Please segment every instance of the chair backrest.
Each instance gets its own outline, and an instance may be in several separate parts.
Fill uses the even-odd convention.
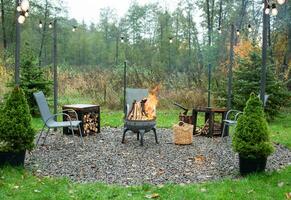
[[[131,111],[132,104],[135,100],[138,101],[139,101],[147,97],[148,97],[149,92],[148,89],[132,88],[126,88],[126,103],[128,106],[129,110],[127,110],[128,113],[130,109]]]
[[[39,92],[35,93],[33,93],[33,94],[37,103],[38,107],[39,108],[42,119],[44,122],[45,124],[47,121],[52,115],[49,109],[49,107],[45,97],[42,91]]]

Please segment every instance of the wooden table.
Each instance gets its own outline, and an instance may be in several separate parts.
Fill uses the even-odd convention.
[[[64,105],[62,108],[64,113],[65,113],[69,114],[72,120],[76,120],[76,118],[74,112],[65,111],[65,110],[70,109],[76,111],[79,120],[82,121],[81,126],[81,130],[84,136],[85,135],[93,135],[97,133],[100,133],[100,106],[96,105],[88,104],[74,104],[70,105]],[[71,134],[68,132],[68,128],[63,128],[63,133],[67,134]],[[63,120],[65,121],[69,120],[64,115]],[[78,134],[80,133],[75,132]]]
[[[194,108],[192,111],[193,129],[193,134],[195,134],[197,125],[197,117],[199,112],[201,113],[205,113],[205,124],[208,120],[209,124],[209,128],[207,136],[209,137],[213,137],[214,128],[214,124],[215,114],[221,114],[221,122],[220,120],[221,127],[220,132],[222,133],[224,122],[225,116],[226,118],[227,109],[223,108],[218,108],[206,107],[204,108]]]

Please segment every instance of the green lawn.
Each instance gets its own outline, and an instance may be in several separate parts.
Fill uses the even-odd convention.
[[[30,200],[36,199],[39,200],[82,199],[86,200],[95,199],[145,199],[154,195],[158,195],[160,199],[247,199],[285,199],[287,194],[291,191],[291,167],[284,170],[270,174],[253,175],[239,180],[231,180],[227,179],[219,182],[211,182],[199,184],[181,185],[176,185],[172,184],[153,186],[148,185],[127,187],[97,183],[91,184],[83,184],[73,183],[65,179],[46,178],[42,178],[34,176],[25,170],[8,168],[0,170],[0,199],[7,200],[21,200],[25,199]]]
[[[25,199],[91,199],[143,199],[156,196],[160,199],[253,199],[286,199],[289,194],[291,198],[291,166],[290,166],[278,172],[258,174],[235,180],[226,179],[221,181],[208,182],[199,184],[181,185],[170,184],[155,186],[148,185],[128,187],[98,183],[90,184],[84,184],[74,183],[66,179],[37,177],[30,172],[24,169],[5,168],[0,170],[0,199],[10,200]],[[291,114],[283,113],[280,117],[270,124],[271,134],[272,141],[283,144],[291,148]],[[178,121],[177,117],[179,113],[177,109],[176,110],[160,111],[158,114],[158,126],[168,128]],[[122,112],[111,112],[107,110],[102,112],[102,126],[106,126],[119,127],[123,125],[122,116]],[[40,129],[42,125],[40,119],[35,118],[33,122],[35,128]],[[202,124],[203,118],[201,115],[198,122]]]

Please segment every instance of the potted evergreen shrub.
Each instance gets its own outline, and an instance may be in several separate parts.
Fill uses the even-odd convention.
[[[259,98],[253,92],[246,104],[243,115],[239,117],[233,138],[233,142],[232,143],[234,151],[239,153],[239,160],[240,174],[245,175],[254,172],[264,171],[266,166],[267,158],[274,150],[274,148],[269,138],[269,130],[268,126],[263,109],[262,103]]]
[[[31,125],[31,117],[27,101],[23,92],[20,87],[15,87],[12,91],[5,103],[3,109],[1,109],[0,118],[0,166],[6,163],[15,166],[22,165],[24,164],[25,154],[26,150],[32,150],[34,146],[34,139],[35,133]]]

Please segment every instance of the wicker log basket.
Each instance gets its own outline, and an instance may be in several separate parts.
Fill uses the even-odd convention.
[[[193,136],[193,125],[185,123],[181,121],[177,124],[173,126],[173,142],[176,144],[181,145],[185,145],[192,144]]]

